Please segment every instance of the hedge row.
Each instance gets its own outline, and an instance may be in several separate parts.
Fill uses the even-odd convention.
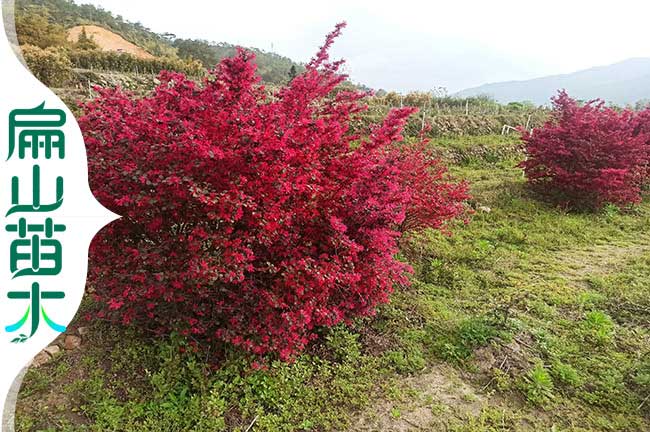
[[[37,78],[46,85],[52,87],[61,87],[71,78],[72,64],[65,51],[61,49],[50,47],[43,49],[33,45],[23,45],[21,48],[23,57],[28,67]]]
[[[163,70],[181,72],[190,76],[201,76],[205,72],[200,62],[167,57],[159,57],[151,59],[142,59],[127,53],[120,53],[96,50],[74,50],[50,47],[44,49],[31,45],[21,45],[22,53],[27,65],[37,78],[45,84],[51,87],[62,87],[70,78],[73,67],[85,69],[138,73],[157,74]]]
[[[540,127],[548,118],[548,113],[542,110],[529,114],[521,114],[513,113],[497,115],[468,115],[460,114],[425,116],[425,123],[428,128],[425,136],[432,138],[467,135],[471,136],[497,134],[501,133],[504,125],[519,127],[528,124],[529,128]],[[419,135],[422,129],[422,118],[419,113],[410,118],[405,128],[406,135],[415,136]],[[374,113],[367,113],[362,115],[360,122],[363,127],[376,122],[382,118],[382,114]]]
[[[149,73],[156,74],[163,70],[168,70],[180,72],[192,76],[198,76],[203,74],[204,68],[200,62],[193,60],[185,60],[169,57],[158,57],[150,59],[139,58],[130,54],[96,50],[73,50],[68,52],[68,56],[73,65],[77,68],[107,70],[123,72]]]

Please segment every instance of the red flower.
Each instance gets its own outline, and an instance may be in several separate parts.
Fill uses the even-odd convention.
[[[124,304],[124,301],[114,299],[110,299],[108,302],[108,306],[110,310],[117,310],[121,308]]]

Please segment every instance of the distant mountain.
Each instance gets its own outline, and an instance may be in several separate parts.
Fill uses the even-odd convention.
[[[634,104],[641,100],[650,99],[650,58],[633,58],[612,65],[596,67],[569,74],[557,75],[522,81],[513,81],[487,84],[458,92],[453,96],[464,97],[480,95],[488,95],[503,103],[522,101],[530,101],[539,105],[548,104],[551,97],[560,89],[566,89],[570,96],[577,99],[588,100],[599,98],[618,105]]]

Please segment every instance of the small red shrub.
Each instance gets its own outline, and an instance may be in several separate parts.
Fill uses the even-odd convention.
[[[300,351],[315,335],[314,329],[372,313],[376,305],[387,301],[394,284],[407,284],[408,265],[395,259],[398,241],[404,230],[443,226],[446,221],[462,214],[467,185],[448,180],[444,167],[428,156],[424,144],[396,145],[412,108],[397,109],[362,137],[350,128],[356,115],[363,110],[365,93],[334,91],[345,77],[337,73],[341,62],[328,62],[328,49],[342,28],[340,24],[302,74],[269,97],[258,83],[252,54],[240,49],[235,57],[224,59],[200,87],[180,74],[162,73],[160,85],[148,96],[136,99],[118,90],[99,90],[99,97],[84,106],[85,114],[79,120],[88,147],[91,188],[102,204],[124,217],[103,230],[92,244],[89,280],[95,287],[101,317],[126,323],[135,321],[158,332],[176,331],[209,340],[226,341],[258,354],[277,353],[283,360]]]
[[[621,206],[639,202],[641,198],[641,186],[647,177],[646,168],[648,160],[647,134],[635,131],[636,115],[630,110],[617,111],[604,106],[604,102],[596,100],[581,105],[570,97],[562,90],[553,100],[553,118],[543,126],[532,133],[522,130],[522,138],[526,147],[527,159],[521,163],[530,184],[542,191],[554,194],[565,203],[574,206],[600,207],[607,202]]]

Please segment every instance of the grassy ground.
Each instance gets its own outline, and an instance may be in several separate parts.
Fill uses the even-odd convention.
[[[497,137],[475,137],[438,141],[452,164],[453,174],[471,181],[476,211],[470,224],[456,226],[452,237],[431,231],[414,237],[404,244],[402,255],[416,270],[413,287],[396,292],[375,318],[324,331],[322,339],[292,364],[273,363],[267,370],[252,371],[249,358],[233,350],[219,370],[210,370],[203,359],[178,349],[183,345],[177,338],[153,340],[134,331],[94,324],[80,349],[60,354],[47,365],[29,371],[22,388],[17,413],[17,431],[247,431],[341,430],[558,431],[650,431],[650,204],[645,203],[626,213],[609,208],[597,214],[571,214],[540,201],[525,188],[513,139]]]

